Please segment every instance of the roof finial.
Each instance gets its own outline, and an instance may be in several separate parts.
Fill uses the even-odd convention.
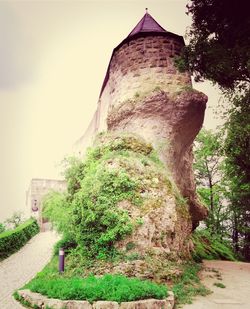
[[[148,8],[145,8],[146,12],[147,15],[148,13]]]

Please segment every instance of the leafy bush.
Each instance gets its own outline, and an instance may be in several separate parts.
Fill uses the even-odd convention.
[[[72,227],[72,233],[77,243],[88,256],[103,259],[114,256],[116,252],[114,244],[133,232],[133,230],[142,222],[139,220],[133,220],[130,216],[128,211],[118,206],[119,202],[126,201],[138,208],[143,204],[143,199],[141,193],[147,190],[151,187],[164,186],[168,189],[171,184],[167,180],[166,175],[162,173],[161,163],[154,152],[152,145],[148,144],[142,139],[132,134],[101,134],[97,139],[94,147],[89,150],[83,162],[71,159],[69,161],[69,166],[66,172],[66,176],[68,184],[68,196],[67,201],[70,203],[72,211],[70,226]],[[147,161],[147,169],[142,162]],[[158,179],[156,184],[151,181]],[[152,200],[149,205],[154,204]]]
[[[202,230],[198,231],[195,231],[192,236],[192,238],[195,248],[192,255],[195,261],[199,262],[203,259],[209,259],[207,260],[218,259],[234,261],[236,260],[236,259],[235,255],[229,243],[224,240],[221,239],[218,235],[212,234],[211,234],[209,230]]]
[[[114,242],[121,239],[126,235],[131,233],[133,229],[133,226],[130,218],[125,210],[117,208],[116,205],[119,201],[126,200],[135,200],[135,195],[134,193],[137,185],[135,181],[133,181],[125,171],[108,171],[100,166],[96,167],[95,172],[87,173],[87,177],[82,182],[82,189],[77,193],[75,195],[73,202],[73,216],[74,228],[77,242],[92,255],[98,255],[104,258],[108,251],[111,253]]]
[[[63,193],[51,190],[51,191],[46,194],[43,198],[42,203],[42,212],[43,218],[48,219],[53,225],[57,230],[60,233],[64,233],[69,234],[69,228],[68,221],[69,223],[69,218],[71,215],[70,211],[71,211],[69,205],[66,200],[65,194]]]
[[[54,255],[58,255],[59,249],[62,248],[64,249],[65,253],[69,252],[67,251],[73,248],[76,248],[77,244],[74,239],[73,239],[68,235],[66,235],[54,245],[54,250],[53,248]]]
[[[64,161],[66,165],[65,177],[67,181],[67,194],[62,194],[54,192],[49,194],[43,201],[43,216],[49,219],[63,236],[75,242],[83,255],[91,259],[107,259],[115,257],[118,253],[115,244],[133,232],[138,226],[143,224],[142,217],[153,208],[161,207],[165,204],[164,194],[175,196],[178,204],[177,191],[171,182],[158,156],[153,147],[140,137],[130,133],[105,133],[98,136],[93,147],[88,150],[84,160],[70,158]],[[138,217],[132,216],[133,207],[136,211]],[[67,248],[71,247],[68,241]],[[187,208],[186,203],[182,208]]]
[[[99,300],[114,301],[121,302],[152,298],[161,299],[165,298],[167,295],[167,289],[165,285],[158,285],[149,281],[144,281],[137,279],[130,279],[121,275],[107,275],[98,278],[93,276],[90,276],[84,279],[80,278],[58,278],[52,279],[36,278],[24,287],[27,288],[34,292],[38,292],[51,298],[58,298],[64,300],[72,299],[79,300],[87,300],[91,302]]]
[[[68,194],[67,199],[71,201],[73,196],[81,187],[81,181],[84,177],[85,164],[84,163],[80,158],[74,157],[69,157],[65,159],[62,161],[65,171],[65,175],[64,175],[67,182],[67,192]]]
[[[36,220],[32,219],[30,219],[20,225],[15,229],[14,230],[6,231],[0,234],[0,260],[1,260],[9,256],[13,253],[17,251],[31,238],[40,231]]]

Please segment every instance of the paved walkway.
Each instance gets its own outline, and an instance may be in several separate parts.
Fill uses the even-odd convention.
[[[12,298],[12,295],[15,290],[21,287],[27,282],[35,276],[37,272],[41,271],[50,259],[54,243],[58,240],[58,236],[53,232],[44,232],[40,233],[34,237],[22,248],[16,253],[11,256],[0,263],[0,309],[15,309],[24,308],[17,302]]]
[[[213,293],[205,297],[200,296],[195,299],[192,304],[183,306],[182,309],[250,309],[250,263],[235,262],[225,261],[205,261],[205,271],[202,272],[201,277],[203,282]],[[222,288],[214,286],[214,283],[218,283],[219,282],[225,285],[225,288]]]

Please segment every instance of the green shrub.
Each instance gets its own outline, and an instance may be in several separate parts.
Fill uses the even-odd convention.
[[[100,259],[104,259],[112,257],[116,254],[115,243],[133,232],[136,227],[144,222],[134,220],[129,216],[129,212],[121,207],[117,207],[117,204],[122,201],[126,201],[138,208],[142,205],[143,201],[140,191],[144,191],[142,179],[148,177],[148,179],[163,178],[162,174],[157,169],[158,165],[150,157],[154,155],[152,145],[148,144],[142,139],[130,134],[122,134],[118,135],[104,134],[99,136],[93,148],[89,149],[83,164],[80,169],[81,179],[77,173],[77,177],[79,185],[71,198],[72,214],[71,219],[72,233],[77,243],[88,256]],[[66,175],[76,175],[76,166],[72,165],[67,172],[66,170]],[[142,158],[146,159],[152,164],[145,169],[141,162]]]
[[[236,260],[236,258],[232,248],[231,248],[229,243],[226,241],[221,239],[218,235],[212,234],[211,234],[209,230],[202,230],[198,231],[195,231],[192,236],[192,238],[195,248],[192,255],[195,261],[199,262],[203,259],[213,260],[214,259],[218,259],[234,261]]]
[[[36,220],[32,219],[30,219],[25,222],[17,227],[16,229],[12,230],[6,231],[0,234],[0,260],[1,260],[9,256],[20,249],[26,242],[36,234],[39,232],[39,228]]]
[[[64,250],[66,254],[70,249],[78,247],[77,246],[76,241],[72,239],[69,235],[65,235],[64,237],[55,244],[53,249],[54,255],[58,255],[59,249],[61,248],[65,249]]]
[[[24,287],[27,288],[34,292],[38,292],[51,298],[58,298],[64,300],[74,299],[77,300],[87,300],[91,302],[99,300],[114,301],[121,302],[152,298],[161,299],[165,298],[167,295],[167,289],[165,285],[158,285],[149,281],[136,279],[137,278],[131,279],[121,275],[107,275],[100,277],[90,276],[84,279],[80,278],[54,278],[56,279],[36,278]]]
[[[84,160],[70,158],[64,161],[66,165],[65,175],[67,182],[67,194],[51,193],[43,200],[43,216],[53,222],[56,229],[68,239],[74,239],[73,249],[76,243],[82,254],[90,259],[106,260],[117,256],[116,243],[133,233],[139,226],[144,224],[143,217],[153,209],[164,206],[165,199],[161,197],[163,192],[175,196],[178,201],[177,191],[170,181],[169,176],[153,147],[140,137],[131,133],[108,133],[99,134],[93,147],[88,150]],[[187,208],[186,201],[178,210]],[[71,242],[67,241],[66,249],[70,249]],[[134,218],[131,210],[135,209],[137,214]]]
[[[52,223],[54,228],[60,233],[63,233],[70,234],[68,222],[71,215],[69,204],[67,201],[64,193],[51,190],[51,191],[46,194],[43,198],[42,203],[42,214],[43,218],[47,219]]]

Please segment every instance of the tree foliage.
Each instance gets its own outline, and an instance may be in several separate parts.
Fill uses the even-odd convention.
[[[250,90],[243,96],[239,96],[234,99],[234,106],[231,111],[229,119],[226,125],[227,127],[227,137],[225,147],[227,158],[228,169],[231,165],[231,169],[227,171],[230,176],[236,173],[240,176],[242,180],[249,183],[250,179],[250,138],[249,140],[250,132]]]
[[[57,230],[57,231],[61,233],[67,234],[67,235],[71,233],[70,226],[71,225],[68,225],[69,220],[72,211],[70,205],[67,203],[65,194],[55,191],[50,191],[44,198],[42,203],[43,207],[43,217],[50,220]]]
[[[17,211],[15,212],[14,212],[12,216],[5,221],[6,225],[9,226],[14,229],[16,228],[23,222],[22,213],[21,211]]]
[[[218,1],[214,0],[190,0],[187,6],[188,14],[192,15],[192,25],[188,34],[190,42],[184,51],[182,59],[179,59],[179,63],[186,69],[187,68],[193,73],[197,81],[205,79],[209,79],[225,89],[235,89],[238,87],[247,87],[250,81],[250,31],[249,4],[247,0],[222,0]]]
[[[233,240],[236,250],[242,254],[245,259],[250,260],[250,90],[242,97],[238,97],[234,99],[234,107],[231,112],[229,120],[227,124],[227,137],[225,143],[226,165],[225,171],[229,182],[229,189],[230,189],[228,197],[230,201],[230,205],[232,213],[233,231]]]
[[[225,225],[228,214],[227,208],[225,206],[225,194],[226,190],[224,181],[223,180],[223,169],[224,165],[223,160],[223,142],[222,133],[219,131],[215,133],[208,130],[202,129],[196,138],[194,152],[195,157],[194,166],[194,170],[196,178],[197,190],[203,202],[209,208],[209,215],[205,222],[208,228],[214,233],[221,235],[223,230],[225,232]]]
[[[68,157],[63,161],[64,165],[64,175],[66,182],[67,180],[67,185],[68,199],[71,200],[76,192],[81,188],[81,180],[84,178],[85,164],[80,158],[74,157]]]
[[[227,136],[222,136],[225,132],[225,128],[220,132],[215,133],[203,129],[197,137],[194,150],[195,158],[194,167],[197,185],[197,190],[203,202],[209,209],[209,215],[205,222],[208,229],[212,234],[211,241],[214,236],[227,240],[230,239],[236,252],[245,259],[249,261],[249,253],[250,243],[249,239],[250,231],[250,184],[248,171],[250,170],[249,161],[249,140],[250,135],[249,124],[249,113],[242,113],[239,109],[231,114],[232,119],[227,125]],[[250,105],[243,103],[243,108],[248,110]],[[235,127],[240,126],[241,130]]]
[[[180,69],[189,69],[194,75],[197,81],[208,79],[219,85],[231,107],[228,113],[228,120],[225,129],[225,155],[226,159],[225,174],[228,184],[229,193],[227,197],[229,201],[232,217],[233,227],[232,225],[233,242],[237,251],[242,253],[245,258],[250,260],[249,201],[249,189],[250,185],[249,178],[249,104],[250,82],[250,29],[249,4],[247,0],[223,0],[219,1],[213,0],[190,0],[187,6],[188,14],[192,15],[192,25],[188,34],[190,42],[183,52],[183,56],[176,60]]]

